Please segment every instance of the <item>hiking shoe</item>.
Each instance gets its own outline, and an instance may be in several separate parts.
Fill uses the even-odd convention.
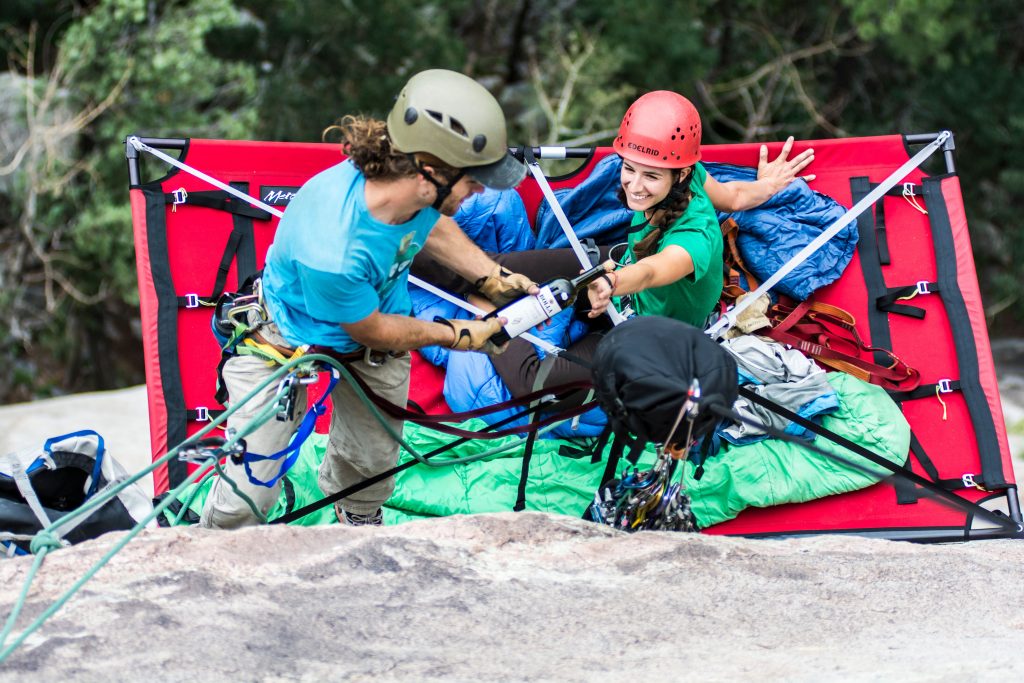
[[[351,526],[362,526],[366,525],[383,526],[383,521],[382,509],[378,508],[374,513],[363,514],[351,513],[344,509],[339,503],[335,503],[334,507],[338,519],[340,523]]]

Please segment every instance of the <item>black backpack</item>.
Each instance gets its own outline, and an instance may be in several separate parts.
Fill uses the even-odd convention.
[[[733,358],[699,329],[680,321],[658,316],[640,316],[629,320],[612,329],[599,343],[593,361],[592,373],[597,400],[609,418],[609,427],[617,442],[605,472],[604,480],[608,482],[614,474],[618,459],[626,444],[630,444],[630,458],[633,462],[648,442],[663,443],[668,437],[687,398],[694,378],[699,384],[698,410],[691,435],[694,440],[713,431],[721,418],[709,409],[713,405],[730,410],[738,395],[737,365]],[[676,429],[671,441],[682,446],[689,430],[685,420]]]

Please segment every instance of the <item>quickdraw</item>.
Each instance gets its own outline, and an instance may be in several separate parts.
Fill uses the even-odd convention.
[[[688,496],[682,486],[681,477],[677,480],[678,462],[686,459],[692,446],[693,426],[698,415],[701,392],[698,380],[694,379],[675,421],[658,454],[658,458],[651,469],[643,472],[634,467],[617,480],[613,480],[598,489],[589,510],[591,520],[623,531],[656,530],[691,532],[698,530]],[[687,423],[687,434],[680,449],[673,448],[675,433],[684,418]]]

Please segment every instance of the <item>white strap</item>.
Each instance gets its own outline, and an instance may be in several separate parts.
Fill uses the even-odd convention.
[[[3,457],[9,465],[12,476],[21,495],[25,500],[44,530],[52,523],[41,503],[32,485],[28,475],[18,456],[14,452]]]
[[[125,142],[140,151],[146,151],[169,164],[205,181],[218,188],[254,206],[262,209],[279,218],[283,216],[282,211],[236,189],[160,151],[144,143],[136,136],[129,136]]]
[[[584,270],[590,270],[593,266],[587,253],[574,231],[556,197],[542,170],[536,161],[531,161],[527,166],[542,191],[544,196]],[[626,320],[621,313],[611,303],[605,311],[615,326]]]
[[[736,318],[762,295],[766,293],[801,263],[849,224],[913,170],[919,166],[951,137],[951,131],[943,131],[936,138],[900,167],[809,244],[792,258],[748,296],[725,313],[705,332],[715,340],[735,324]]]
[[[130,136],[126,142],[139,151],[145,151],[170,164],[175,167],[203,180],[236,197],[266,211],[279,218],[283,216],[282,211],[236,189],[144,143],[136,136]],[[410,274],[408,280],[412,283],[476,315],[485,315],[483,310]],[[545,352],[557,355],[564,350],[528,333],[519,336],[542,348]],[[590,268],[588,260],[586,267]]]

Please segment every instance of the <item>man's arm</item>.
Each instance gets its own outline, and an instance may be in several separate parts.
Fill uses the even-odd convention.
[[[342,328],[358,343],[369,348],[397,351],[406,351],[432,345],[451,346],[454,340],[451,328],[439,323],[429,322],[412,317],[383,313],[375,311],[367,317],[355,323],[342,324]]]
[[[455,272],[476,286],[478,291],[495,304],[500,306],[526,294],[536,294],[539,290],[535,283],[525,276],[505,270],[467,237],[455,221],[447,216],[442,216],[435,225],[424,246],[423,252],[442,265]]]
[[[438,345],[458,350],[479,350],[488,353],[501,353],[505,347],[496,347],[488,340],[508,322],[506,318],[492,318],[485,320],[447,320],[443,322],[430,322],[414,318],[375,311],[359,322],[342,324],[342,328],[358,343],[369,348],[394,351],[407,351],[433,345]]]
[[[814,179],[815,175],[797,175],[815,159],[813,149],[807,149],[792,159],[787,159],[793,145],[794,140],[791,135],[785,142],[779,156],[769,163],[767,159],[767,146],[761,145],[757,181],[732,181],[724,183],[718,182],[708,173],[704,188],[715,209],[725,212],[741,211],[758,206],[783,189],[798,176],[809,182]]]
[[[470,282],[475,282],[490,273],[497,264],[467,236],[450,216],[441,216],[430,233],[422,250],[438,262],[456,272]]]

